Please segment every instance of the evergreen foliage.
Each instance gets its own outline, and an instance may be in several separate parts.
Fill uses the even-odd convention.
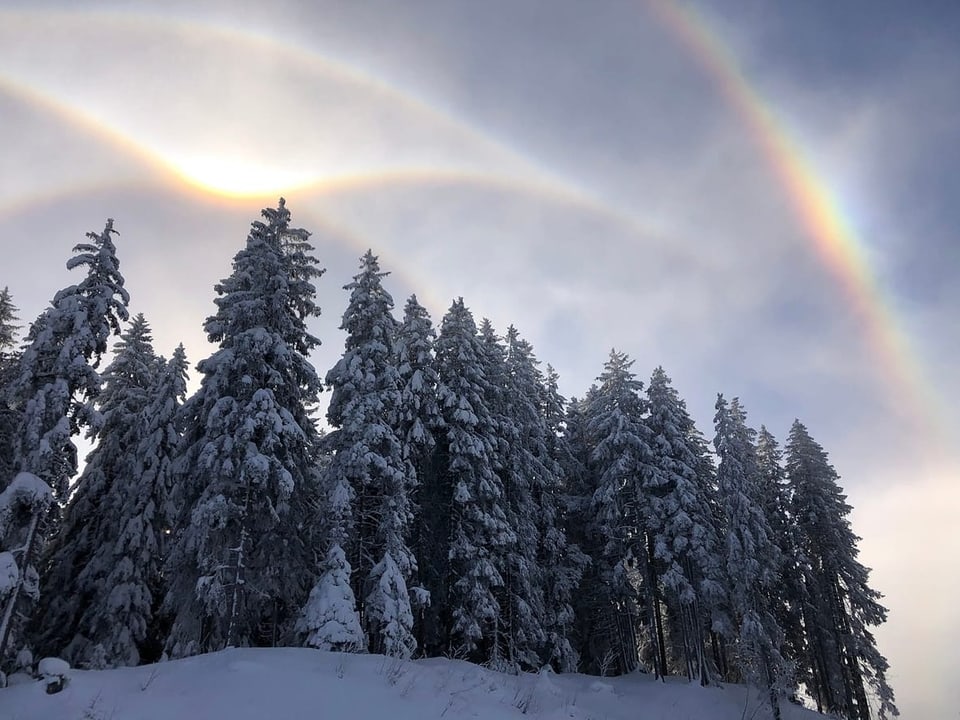
[[[775,718],[785,696],[846,720],[897,716],[887,665],[871,632],[887,615],[859,557],[848,504],[826,453],[797,420],[783,452],[768,429],[751,430],[740,400],[716,399],[713,454],[663,367],[655,369],[645,390],[627,354],[612,350],[595,385],[580,399],[564,400],[554,368],[542,370],[532,347],[512,325],[501,338],[488,320],[478,327],[462,298],[455,300],[435,333],[427,310],[411,295],[399,323],[376,255],[363,254],[340,325],[346,336],[343,355],[328,373],[330,434],[317,430],[313,418],[322,385],[308,355],[320,344],[306,325],[317,314],[314,281],[320,276],[307,231],[293,228],[283,199],[254,223],[228,277],[216,285],[216,311],[203,326],[217,350],[199,363],[200,387],[186,400],[187,361],[181,345],[168,363],[154,354],[149,325],[139,315],[126,327],[102,376],[96,369],[108,342],[127,320],[127,296],[113,244],[112,221],[77,248],[68,268],[85,267],[87,277],[60,292],[30,328],[22,353],[15,350],[17,312],[6,288],[0,296],[0,658],[7,666],[25,643],[84,667],[131,665],[240,645],[300,644],[325,650],[382,653],[395,657],[454,655],[515,672],[541,668],[609,674],[641,670],[700,682],[743,681],[763,689]],[[73,435],[85,428],[96,444],[79,479]]]
[[[757,469],[759,474],[758,499],[780,553],[781,563],[778,572],[780,581],[770,594],[770,602],[778,624],[784,632],[784,656],[797,667],[802,667],[803,645],[803,615],[802,590],[798,549],[798,529],[790,515],[791,494],[786,478],[782,451],[776,439],[765,427],[761,426],[756,442]],[[793,684],[788,688],[792,697],[796,698],[799,677],[796,672],[792,678]]]
[[[130,644],[122,652],[115,642],[110,648],[103,644],[104,637],[129,628],[123,623],[116,627],[115,609],[125,603],[118,590],[105,581],[116,568],[115,540],[120,536],[121,510],[134,489],[129,486],[139,477],[136,452],[142,431],[142,418],[157,382],[159,367],[153,348],[150,328],[143,315],[137,315],[114,348],[114,358],[102,374],[104,386],[96,404],[102,420],[93,436],[97,443],[74,487],[57,533],[48,546],[39,616],[43,625],[38,630],[37,646],[44,655],[60,655],[75,666],[100,668],[120,664],[137,664],[140,656]]]
[[[0,491],[2,491],[13,478],[16,469],[14,461],[14,450],[16,439],[16,433],[20,420],[20,413],[11,396],[12,386],[17,374],[20,353],[16,349],[16,341],[19,328],[17,310],[12,300],[9,290],[5,287],[0,293]]]
[[[789,683],[790,666],[780,653],[784,640],[770,598],[778,581],[782,560],[768,521],[759,502],[759,472],[754,441],[755,432],[747,426],[745,413],[736,398],[729,405],[721,394],[716,403],[716,437],[714,442],[719,462],[717,472],[718,496],[723,515],[723,543],[721,553],[727,580],[730,609],[735,627],[734,641],[738,669],[748,683],[766,689],[774,718],[780,718],[780,700]]]
[[[173,499],[179,509],[178,532],[165,566],[170,582],[164,606],[173,619],[166,650],[175,657],[231,646],[274,644],[289,630],[306,597],[312,553],[303,532],[317,495],[315,472],[318,436],[310,413],[322,387],[307,354],[320,343],[306,328],[306,319],[317,314],[313,281],[321,272],[310,253],[309,232],[289,227],[290,214],[282,197],[277,208],[261,211],[265,222],[254,221],[245,246],[234,258],[232,275],[217,285],[217,312],[204,323],[208,338],[220,348],[197,365],[202,377],[199,390],[183,405],[184,438],[177,459]]]
[[[112,236],[115,232],[111,218],[101,233],[87,233],[88,242],[75,245],[74,255],[67,263],[67,269],[86,268],[87,275],[79,284],[59,290],[50,305],[31,326],[27,336],[18,378],[13,382],[12,397],[24,409],[14,456],[20,469],[37,475],[52,487],[59,502],[67,501],[69,480],[77,471],[77,451],[70,438],[85,427],[96,429],[100,423],[99,415],[91,404],[100,393],[100,376],[96,368],[111,335],[121,333],[121,323],[127,319],[128,292],[124,289]]]
[[[879,602],[882,596],[868,586],[869,570],[858,561],[857,537],[852,531],[848,517],[851,510],[839,485],[839,477],[821,446],[812,439],[804,425],[795,420],[787,442],[786,474],[793,495],[791,511],[796,523],[797,555],[801,585],[805,639],[802,679],[822,712],[832,713],[849,720],[869,720],[871,712],[867,689],[875,696],[879,718],[898,715],[893,692],[886,680],[888,662],[878,651],[870,628],[886,621],[887,611]]]
[[[682,399],[670,383],[670,379],[659,366],[653,373],[647,391],[649,414],[647,422],[651,437],[652,460],[647,466],[645,485],[651,512],[649,522],[653,536],[654,556],[660,578],[666,590],[665,601],[671,619],[673,654],[679,658],[688,678],[708,684],[710,673],[707,650],[707,637],[712,628],[726,626],[724,577],[718,559],[720,540],[716,520],[710,505],[708,487],[703,484],[697,468],[704,463],[703,452],[697,441],[699,435]]]
[[[96,431],[102,420],[92,403],[100,393],[101,379],[96,367],[107,348],[109,337],[120,332],[121,323],[128,318],[127,306],[129,299],[120,270],[112,235],[116,233],[109,218],[102,233],[87,233],[88,242],[78,244],[67,264],[67,269],[86,268],[86,275],[79,283],[57,291],[51,304],[31,326],[19,364],[19,373],[9,388],[8,397],[21,412],[13,456],[19,471],[39,478],[51,488],[58,503],[66,502],[70,480],[77,471],[77,450],[71,438],[85,427]],[[0,659],[4,658],[8,645],[15,648],[19,641],[8,643],[11,631],[16,632],[31,615],[38,593],[34,564],[42,550],[45,538],[56,526],[57,512],[42,515],[34,514],[24,521],[15,540],[19,542],[19,563],[21,579],[5,603],[3,628],[0,632]]]
[[[323,650],[358,652],[364,649],[366,642],[355,607],[356,601],[351,585],[351,567],[339,542],[335,542],[329,549],[325,561],[321,564],[319,580],[311,591],[307,602],[298,618],[296,626],[297,632],[304,636],[303,642],[307,646]]]
[[[542,614],[539,621],[545,635],[540,655],[540,664],[547,663],[559,671],[575,671],[580,660],[571,642],[574,620],[572,599],[585,568],[589,561],[577,545],[569,543],[565,527],[567,500],[564,490],[564,462],[569,461],[570,451],[562,435],[564,400],[558,390],[558,375],[548,364],[546,374],[541,373],[531,345],[520,337],[512,325],[507,332],[507,365],[518,391],[517,397],[524,397],[526,403],[514,402],[522,431],[521,442],[524,453],[528,455],[532,496],[527,512],[532,512],[537,528],[537,549],[534,556],[542,588],[537,591]]]
[[[644,421],[646,402],[642,394],[643,386],[631,369],[633,362],[626,354],[613,349],[606,363],[597,388],[585,406],[586,431],[590,448],[587,466],[595,490],[590,501],[590,530],[600,544],[594,559],[605,609],[598,619],[603,624],[593,632],[607,636],[604,655],[612,652],[621,673],[633,670],[639,662],[640,639],[637,635],[641,613],[646,614],[647,634],[646,645],[657,677],[665,675],[661,625],[658,620],[659,600],[652,559],[652,541],[647,524],[648,509],[643,480],[653,457],[648,429]]]
[[[411,599],[416,611],[415,632],[419,647],[435,646],[441,633],[436,614],[437,609],[425,588],[439,585],[438,575],[446,565],[446,558],[436,557],[446,545],[439,538],[430,536],[428,519],[442,511],[442,490],[438,485],[439,478],[434,467],[435,435],[443,426],[437,401],[438,379],[433,351],[436,335],[428,313],[413,294],[405,304],[403,320],[398,329],[395,347],[401,391],[397,429],[405,457],[413,470],[415,482],[410,499],[412,518],[410,536],[411,551],[417,559],[416,589]]]
[[[373,649],[389,649],[407,657],[415,645],[412,632],[412,614],[407,583],[416,571],[416,560],[405,539],[411,522],[410,495],[416,479],[412,463],[405,455],[400,434],[401,382],[394,345],[396,323],[391,314],[393,300],[382,284],[383,276],[376,257],[369,250],[360,260],[360,272],[346,288],[351,296],[340,327],[347,332],[345,354],[325,378],[332,391],[327,417],[334,430],[328,442],[334,454],[325,476],[328,487],[349,486],[352,505],[347,535],[350,552],[354,595],[362,599],[361,618],[369,633]]]
[[[442,505],[446,508],[435,520],[443,524],[444,536],[439,538],[449,559],[439,586],[426,588],[446,610],[447,643],[450,650],[486,662],[499,662],[502,658],[498,644],[502,608],[496,596],[504,586],[503,559],[506,548],[515,543],[516,537],[507,520],[503,485],[497,474],[497,428],[490,406],[493,394],[483,368],[484,352],[473,317],[461,299],[456,299],[443,319],[435,348],[438,378],[438,399],[444,427],[438,436],[438,469],[443,485]]]

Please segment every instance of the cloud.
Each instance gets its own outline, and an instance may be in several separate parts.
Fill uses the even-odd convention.
[[[387,6],[316,8],[291,2],[267,18],[256,6],[182,5],[176,16],[25,12],[1,15],[0,46],[0,110],[6,122],[0,155],[0,194],[6,278],[27,322],[60,287],[76,280],[62,267],[72,246],[111,215],[121,233],[117,246],[135,308],[152,322],[158,350],[167,354],[182,339],[193,363],[209,354],[201,323],[213,311],[214,283],[225,277],[253,219],[283,188],[295,223],[313,231],[318,258],[328,271],[317,283],[324,315],[312,324],[324,343],[313,359],[323,374],[343,351],[339,322],[359,255],[369,247],[379,256],[398,306],[414,291],[439,320],[453,297],[463,295],[477,317],[489,316],[500,332],[514,322],[542,359],[557,366],[566,395],[583,395],[613,346],[629,352],[642,379],[662,363],[708,436],[716,392],[741,396],[753,421],[784,437],[793,417],[800,417],[830,453],[857,509],[854,523],[878,586],[890,596],[892,622],[880,635],[904,684],[905,709],[922,702],[912,683],[937,683],[952,654],[946,644],[933,644],[927,668],[909,662],[908,636],[932,638],[908,589],[920,586],[956,592],[937,572],[949,555],[933,534],[955,503],[946,461],[921,477],[931,440],[914,425],[917,399],[903,395],[838,277],[823,265],[750,127],[712,83],[706,69],[635,3],[615,4],[585,15],[572,4],[414,6],[400,17]],[[941,192],[929,167],[955,137],[955,56],[922,52],[884,82],[856,83],[856,72],[825,84],[775,54],[762,17],[745,16],[728,37],[766,99],[785,119],[871,250],[869,257],[923,358],[929,384],[950,398],[960,392],[954,359],[960,346],[952,246],[955,193]],[[934,600],[940,637],[956,638],[957,624]],[[239,201],[224,196],[242,190],[254,195]]]

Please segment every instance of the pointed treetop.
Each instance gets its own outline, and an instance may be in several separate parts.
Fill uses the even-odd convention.
[[[16,333],[21,327],[15,322],[20,319],[17,315],[17,309],[12,300],[8,287],[4,287],[0,294],[0,352],[7,348],[12,348],[15,342]]]

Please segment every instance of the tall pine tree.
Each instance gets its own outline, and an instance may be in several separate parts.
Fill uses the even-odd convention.
[[[719,562],[719,532],[707,492],[697,469],[703,462],[702,452],[696,441],[698,434],[684,402],[674,388],[664,370],[660,366],[653,372],[647,391],[652,458],[647,467],[645,485],[650,511],[648,521],[653,537],[654,553],[660,579],[666,590],[665,601],[670,613],[670,624],[674,632],[673,647],[689,679],[698,679],[703,685],[709,681],[710,669],[706,650],[708,633],[715,625],[722,626],[724,622],[723,607],[724,600],[723,577]]]
[[[574,672],[579,668],[580,657],[576,647],[576,612],[574,606],[579,584],[591,561],[571,535],[575,534],[572,508],[571,477],[581,478],[583,470],[576,458],[568,440],[566,402],[559,390],[558,375],[552,366],[548,365],[542,381],[540,397],[540,411],[546,434],[544,440],[550,465],[554,475],[552,487],[547,486],[539,501],[540,533],[540,560],[544,573],[544,605],[546,612],[544,627],[548,637],[544,657],[557,671]]]
[[[109,218],[102,233],[87,233],[88,242],[74,246],[74,255],[67,263],[67,269],[86,268],[86,275],[79,283],[60,290],[50,305],[31,326],[19,365],[19,372],[11,387],[9,396],[22,413],[16,436],[14,461],[19,470],[39,478],[50,487],[59,503],[66,502],[70,481],[78,467],[77,450],[71,438],[84,427],[96,429],[101,418],[92,404],[100,392],[101,380],[96,368],[112,334],[119,334],[122,322],[128,318],[127,306],[129,299],[120,270],[113,238],[113,221]],[[4,657],[13,625],[29,617],[38,594],[34,564],[50,524],[42,522],[51,518],[34,511],[29,517],[18,540],[21,580],[6,602],[0,634],[0,658]]]
[[[184,440],[176,464],[174,500],[180,508],[180,530],[165,566],[171,583],[164,603],[173,620],[166,648],[172,656],[181,656],[232,646],[276,644],[287,634],[306,596],[308,580],[302,569],[309,567],[312,551],[302,533],[317,492],[312,469],[316,462],[318,434],[310,414],[322,385],[307,355],[320,342],[307,330],[306,321],[317,313],[313,280],[323,272],[310,254],[308,231],[289,227],[290,214],[282,197],[277,208],[261,211],[265,222],[254,221],[245,246],[234,258],[232,275],[217,285],[217,312],[204,323],[209,340],[220,348],[197,365],[202,377],[200,388],[183,406]]]
[[[802,679],[820,710],[851,720],[870,720],[871,711],[867,688],[873,691],[880,718],[898,715],[893,692],[886,679],[888,662],[878,651],[870,628],[886,621],[887,611],[879,602],[882,596],[868,585],[869,570],[858,561],[857,537],[852,531],[848,517],[851,509],[839,485],[839,477],[821,446],[812,439],[804,425],[795,420],[787,444],[786,474],[793,495],[791,511],[797,526],[799,571],[802,588],[803,618],[806,640]]]
[[[717,473],[718,497],[724,520],[722,555],[728,586],[730,608],[736,631],[734,639],[738,666],[744,680],[766,691],[774,718],[780,718],[780,700],[789,684],[790,666],[781,654],[783,635],[771,603],[771,592],[779,581],[780,552],[758,498],[759,475],[754,440],[755,432],[747,426],[745,413],[736,398],[729,405],[721,394],[717,399],[715,420],[716,436],[714,443],[719,462]]]
[[[17,428],[19,424],[20,413],[14,404],[10,395],[19,364],[19,353],[16,347],[16,341],[19,328],[17,313],[17,309],[13,303],[9,290],[5,287],[0,293],[0,492],[13,480],[15,467],[13,455]]]
[[[404,457],[412,467],[416,482],[411,491],[411,506],[412,518],[410,536],[411,549],[417,559],[417,592],[411,597],[416,615],[415,630],[420,648],[434,645],[440,631],[437,621],[437,611],[424,587],[437,586],[436,575],[447,563],[435,557],[444,545],[429,536],[427,519],[439,511],[438,503],[442,495],[434,465],[435,435],[442,426],[437,399],[438,382],[433,349],[436,337],[428,312],[412,294],[405,306],[403,320],[398,329],[395,347],[401,391],[397,431],[403,446]]]
[[[637,667],[641,612],[646,614],[648,658],[656,675],[661,678],[666,672],[659,603],[652,563],[652,538],[646,525],[648,499],[642,482],[653,456],[648,429],[644,421],[646,402],[642,394],[643,386],[631,369],[634,362],[626,354],[613,349],[606,363],[597,388],[585,406],[586,430],[590,450],[587,465],[594,491],[590,502],[590,530],[602,545],[594,559],[605,606],[595,633],[607,636],[605,654],[615,653],[619,672],[629,672]]]
[[[349,541],[354,593],[363,600],[361,617],[368,630],[373,651],[407,658],[415,648],[408,583],[416,571],[416,560],[406,542],[411,516],[409,495],[416,480],[412,463],[406,458],[400,433],[401,383],[394,346],[397,324],[391,314],[393,299],[383,286],[378,260],[369,250],[360,260],[360,272],[346,288],[351,294],[341,327],[347,333],[345,353],[325,379],[333,391],[327,417],[334,429],[328,443],[335,453],[327,470],[327,485],[334,487],[348,482],[353,500],[353,521]]]
[[[114,357],[103,373],[103,389],[96,403],[102,420],[93,436],[97,443],[90,455],[65,508],[61,526],[49,546],[41,588],[42,596],[39,615],[43,619],[36,645],[43,654],[60,655],[76,666],[99,668],[116,664],[137,664],[137,656],[118,657],[100,643],[101,634],[113,631],[109,624],[99,620],[117,601],[104,581],[115,565],[114,544],[120,532],[120,510],[136,471],[136,448],[140,440],[141,416],[151,397],[158,375],[158,360],[154,353],[150,328],[143,315],[137,315],[114,348]]]
[[[497,473],[497,428],[489,403],[493,392],[483,370],[484,352],[474,319],[461,298],[455,301],[443,319],[436,345],[439,404],[444,426],[437,439],[438,469],[443,495],[438,504],[441,508],[439,515],[429,519],[440,527],[430,531],[441,542],[448,560],[436,586],[428,588],[435,602],[449,613],[445,620],[448,650],[482,661],[498,661],[499,624],[503,610],[496,596],[504,585],[501,561],[506,550],[517,538],[507,522],[503,484]]]

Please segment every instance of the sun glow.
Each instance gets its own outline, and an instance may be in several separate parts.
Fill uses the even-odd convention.
[[[165,158],[170,169],[186,183],[216,195],[234,198],[245,198],[277,195],[314,184],[319,180],[315,173],[267,165],[243,156],[197,155],[192,154],[184,157],[169,156]]]

